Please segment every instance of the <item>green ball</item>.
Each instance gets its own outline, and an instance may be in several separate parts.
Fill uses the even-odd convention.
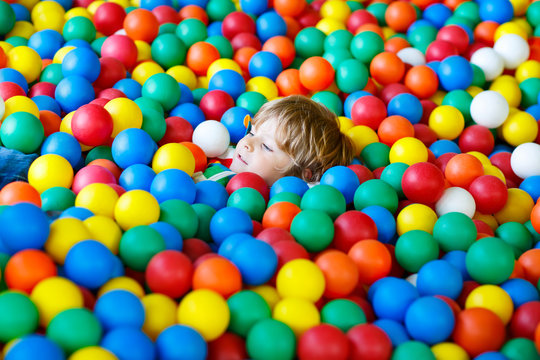
[[[253,115],[257,113],[262,105],[263,105],[268,101],[265,96],[258,92],[249,91],[243,93],[237,98],[236,102],[236,106],[241,107],[249,111]]]
[[[361,184],[356,190],[354,196],[354,206],[356,210],[361,210],[372,205],[378,205],[383,207],[390,211],[393,215],[396,211],[398,206],[398,196],[394,188],[383,180],[377,179],[371,179]]]
[[[202,98],[208,91],[208,89],[204,88],[197,88],[192,91],[192,94],[194,98],[194,103],[198,106]]]
[[[40,77],[40,81],[43,82],[48,82],[53,84],[56,85],[64,78],[63,75],[62,70],[62,66],[63,65],[54,63],[46,66],[41,73]]]
[[[397,195],[400,200],[405,198],[401,184],[403,175],[409,166],[408,164],[403,163],[399,162],[395,162],[390,164],[385,167],[381,174],[380,179],[388,184],[395,190]]]
[[[301,197],[301,196],[295,193],[283,191],[275,195],[270,199],[268,203],[267,208],[274,204],[275,203],[283,201],[289,202],[294,204],[300,207],[302,198]]]
[[[345,299],[338,299],[327,302],[321,310],[321,322],[330,324],[337,327],[345,333],[353,327],[360,324],[364,324],[367,323],[365,313],[361,307],[353,301]]]
[[[281,322],[273,319],[264,319],[256,323],[249,332],[246,339],[246,347],[249,357],[258,360],[273,360],[278,359],[283,360],[294,359],[296,351],[296,338],[294,333],[288,326]]]
[[[236,11],[236,8],[234,2],[230,0],[210,0],[206,6],[206,12],[211,22],[217,21],[221,21],[230,13]]]
[[[370,170],[374,170],[381,167],[386,167],[390,163],[389,159],[390,147],[383,143],[378,142],[374,142],[365,146],[360,155],[360,156],[365,164]]]
[[[102,36],[104,37],[97,38],[91,43],[91,47],[98,56],[102,57],[101,56],[101,52],[102,46],[104,42],[107,38],[106,36]]]
[[[154,255],[166,249],[166,244],[161,234],[153,228],[147,225],[140,225],[131,228],[122,235],[119,245],[119,255],[125,265],[134,270],[139,271],[145,271],[148,263]]]
[[[226,300],[230,313],[230,320],[228,330],[245,338],[253,326],[260,321],[271,318],[271,312],[270,308],[262,296],[250,290],[244,290],[234,294]]]
[[[412,230],[404,233],[398,238],[395,247],[395,253],[396,259],[401,266],[406,270],[413,273],[418,272],[423,265],[430,261],[438,259],[439,255],[439,247],[437,242],[431,234],[422,230]]]
[[[264,213],[266,209],[266,203],[264,198],[261,193],[254,189],[249,187],[245,187],[235,190],[229,197],[227,203],[227,207],[234,207],[239,208],[243,210],[249,215],[252,220],[261,221]]]
[[[386,26],[387,24],[386,25],[385,15],[388,4],[381,2],[372,2],[371,4],[367,6],[366,10],[372,14],[373,15],[374,15],[377,20],[379,26]]]
[[[75,205],[75,200],[76,196],[73,191],[67,188],[57,186],[59,187],[52,187],[46,190],[40,194],[42,204],[41,209],[46,212],[47,211],[63,211]]]
[[[540,94],[540,78],[534,77],[526,79],[519,84],[519,87],[522,93],[521,104],[520,106],[524,109],[529,107],[538,103],[538,98]]]
[[[460,111],[464,117],[465,121],[471,121],[472,119],[470,112],[470,108],[473,98],[467,91],[459,89],[460,90],[454,90],[447,93],[443,98],[442,105],[448,105],[452,106]]]
[[[42,124],[36,116],[27,112],[21,112],[16,112],[11,114],[4,119],[0,127],[0,138],[5,147],[19,151],[28,154],[36,152],[39,148],[44,139],[44,129]]]
[[[100,323],[94,314],[89,310],[85,308],[73,308],[61,312],[52,319],[47,328],[46,333],[47,337],[57,343],[68,355],[84,347],[91,346],[97,346],[101,340],[102,334],[102,328]]]
[[[199,224],[198,220],[198,216],[193,207],[188,203],[179,199],[170,199],[160,203],[160,216],[159,221],[163,221],[172,224],[181,234],[183,239],[192,238],[197,232]]]
[[[475,64],[471,64],[471,65],[473,69],[473,75],[472,86],[476,86],[482,88],[483,88],[486,82],[486,80],[485,75],[483,71],[479,66]]]
[[[141,129],[148,133],[151,137],[156,143],[162,139],[165,134],[167,126],[166,121],[163,115],[159,112],[149,108],[140,108],[143,116],[143,120],[142,124]]]
[[[298,70],[302,64],[305,60],[305,58],[297,56],[296,56],[293,61],[289,68],[296,69]]]
[[[355,59],[347,59],[340,62],[337,67],[336,74],[336,83],[338,88],[345,93],[352,93],[364,89],[367,84],[369,77],[369,73],[365,64],[359,60]]]
[[[88,43],[92,43],[96,37],[96,30],[95,26],[92,21],[85,17],[81,16],[75,16],[65,22],[62,32],[62,34],[66,42],[72,40],[77,39],[81,39],[87,41]]]
[[[5,2],[0,0],[0,36],[4,36],[12,30],[15,25],[16,21],[16,17],[15,13],[13,9],[9,4]]]
[[[340,64],[344,61],[349,59],[353,59],[352,55],[348,49],[342,48],[334,48],[328,50],[323,54],[323,58],[329,62],[335,70],[336,69],[337,69],[339,65]]]
[[[234,50],[229,40],[223,36],[221,35],[215,35],[209,37],[205,40],[204,41],[211,44],[215,46],[218,51],[220,55],[220,58],[225,58],[232,59],[234,54]]]
[[[468,248],[466,259],[466,268],[472,279],[482,284],[499,284],[507,280],[511,274],[514,268],[514,263],[515,257],[512,247],[498,237],[487,237],[478,240]]]
[[[151,51],[152,59],[164,68],[168,69],[174,66],[183,64],[185,60],[187,52],[187,48],[184,42],[179,37],[174,34],[166,33],[156,37],[151,46]]]
[[[415,27],[407,34],[407,38],[410,44],[415,48],[425,53],[427,48],[436,38],[438,32],[437,28],[431,25],[424,25]]]
[[[395,348],[391,358],[393,360],[408,360],[412,359],[419,360],[436,360],[435,356],[429,346],[422,342],[416,341],[407,341],[402,343]]]
[[[12,36],[4,40],[7,44],[8,43],[14,47],[23,46],[27,46],[29,40],[21,36]]]
[[[444,26],[451,25],[457,25],[466,26],[470,28],[470,29],[474,29],[476,27],[475,26],[474,22],[469,19],[469,18],[454,14],[448,18],[445,22]]]
[[[495,232],[495,236],[496,236],[511,246],[514,252],[514,256],[517,258],[524,252],[532,247],[532,237],[529,231],[526,226],[518,222],[507,222],[502,224],[497,228]]]
[[[454,11],[454,14],[460,17],[465,18],[469,20],[476,25],[481,22],[479,11],[479,5],[474,1],[465,1],[457,6]]]
[[[525,226],[529,232],[532,238],[532,240],[533,246],[537,244],[540,240],[540,233],[537,232],[532,225],[531,221],[529,220],[523,224],[525,225]]]
[[[346,211],[346,201],[343,195],[339,190],[332,186],[324,184],[319,184],[307,190],[302,197],[300,209],[305,210],[320,210],[327,213],[333,220]]]
[[[500,350],[500,352],[510,360],[540,360],[540,356],[537,350],[533,341],[527,338],[514,338],[509,340],[504,344]]]
[[[159,102],[166,111],[168,111],[175,107],[180,99],[181,93],[178,83],[172,76],[166,73],[158,73],[149,77],[144,83],[142,87],[142,96],[148,97]]]
[[[201,20],[194,18],[188,18],[181,21],[178,25],[176,30],[176,34],[181,40],[188,48],[197,42],[204,41],[207,37],[207,32],[205,24]]]
[[[198,226],[194,237],[202,240],[209,243],[213,241],[209,230],[211,218],[212,218],[216,211],[214,208],[209,205],[200,203],[192,204],[192,207],[195,212],[198,219]]]
[[[106,159],[111,161],[115,161],[114,160],[112,156],[112,151],[110,146],[104,145],[100,145],[102,146],[97,146],[91,149],[87,154],[85,161],[85,165],[87,165],[94,160],[99,159]]]
[[[528,7],[526,13],[526,18],[528,22],[533,28],[537,28],[540,24],[540,3],[534,2],[532,2]]]
[[[37,330],[39,322],[39,316],[38,309],[28,296],[20,292],[10,291],[6,291],[0,294],[0,342],[5,344],[13,339],[22,337],[22,336],[33,333]]]
[[[142,96],[134,100],[134,101],[139,107],[143,112],[145,108],[146,109],[150,109],[156,111],[160,113],[160,115],[165,116],[165,112],[161,104],[157,101],[151,98]]]
[[[351,32],[343,29],[339,29],[334,31],[327,35],[324,41],[323,47],[325,52],[334,49],[338,48],[343,49],[349,49],[351,41],[353,37]]]
[[[449,212],[439,217],[435,223],[433,230],[433,236],[438,243],[440,247],[444,252],[448,252],[456,250],[467,251],[472,244],[476,241],[477,234],[477,230],[473,220],[463,213],[457,212]]]
[[[343,108],[342,102],[339,96],[333,92],[327,91],[319,91],[312,95],[311,99],[326,106],[330,110],[337,116],[341,116]]]
[[[352,13],[353,12],[357,10],[364,9],[364,8],[363,4],[358,1],[350,0],[346,1],[346,2]]]
[[[353,37],[352,42],[351,40],[350,50],[353,56],[365,64],[369,64],[374,57],[378,54],[384,51],[384,41],[379,35],[374,32],[370,31],[363,31]]]
[[[0,273],[4,273],[5,268],[10,258],[10,255],[2,252],[0,252]],[[7,289],[7,286],[5,282],[5,277],[1,279],[0,280],[0,293]],[[3,205],[1,206],[0,207],[0,215],[3,211],[3,209],[4,209],[9,205]]]
[[[171,23],[164,23],[159,26],[159,30],[158,35],[167,34],[167,33],[171,34],[175,34],[176,32],[177,24]]]
[[[324,52],[324,42],[326,37],[325,33],[318,29],[314,27],[306,27],[298,32],[295,38],[294,43],[297,55],[305,59],[314,56],[321,56]]]
[[[334,234],[334,225],[332,220],[326,212],[319,210],[308,209],[300,212],[293,219],[290,228],[290,232],[298,243],[304,247],[307,251],[312,253],[321,251],[327,248],[333,240]]]

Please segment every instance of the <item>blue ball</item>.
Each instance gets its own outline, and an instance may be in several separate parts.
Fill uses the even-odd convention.
[[[12,82],[20,86],[27,95],[29,87],[29,86],[24,76],[18,71],[14,69],[8,67],[0,69],[0,83],[3,82]]]
[[[64,9],[66,11],[70,10],[73,5],[73,0],[51,0],[54,1],[61,5]]]
[[[257,15],[257,16],[263,13],[268,10],[268,1],[266,0],[240,0],[240,6],[243,12],[250,14]]]
[[[39,95],[32,97],[32,99],[37,106],[40,111],[45,110],[51,111],[58,115],[59,116],[61,116],[61,109],[59,104],[52,97],[45,95]]]
[[[425,19],[419,19],[415,21],[407,28],[406,35],[407,37],[409,42],[411,42],[411,35],[414,31],[419,29],[420,28],[425,26],[434,27],[434,23],[433,25],[429,20]]]
[[[270,191],[270,198],[282,192],[289,192],[294,193],[302,197],[309,188],[308,184],[302,179],[297,177],[291,176],[286,176],[279,179],[271,186]]]
[[[66,54],[62,62],[62,72],[65,78],[66,77],[74,75],[84,77],[90,82],[94,82],[98,77],[100,73],[101,65],[98,57],[93,50],[85,47],[77,47]]]
[[[540,297],[539,293],[535,286],[527,280],[519,278],[513,278],[515,279],[510,279],[502,283],[500,286],[511,298],[515,309],[528,302],[533,301],[539,301]]]
[[[205,120],[205,116],[202,110],[196,105],[192,103],[183,103],[178,105],[171,110],[169,114],[171,116],[175,116],[182,117],[190,123],[194,129],[201,123]]]
[[[251,77],[263,76],[269,78],[273,81],[275,81],[277,77],[283,70],[282,62],[279,57],[275,54],[271,52],[267,51],[259,51],[252,56],[249,62],[248,66],[248,70]]]
[[[94,216],[93,212],[91,210],[81,207],[72,206],[65,210],[60,214],[59,218],[64,218],[69,217],[76,218],[83,221],[90,217]]]
[[[472,360],[510,360],[506,356],[499,352],[493,351],[489,351],[491,352],[486,352],[479,355]]]
[[[82,156],[82,152],[80,144],[74,136],[68,133],[62,132],[55,132],[48,136],[44,141],[41,148],[41,155],[50,154],[56,154],[61,156],[68,160],[72,167],[75,167],[80,161]]]
[[[136,81],[127,77],[126,79],[122,79],[117,82],[113,85],[113,88],[122,91],[129,99],[134,100],[142,96],[142,85]]]
[[[136,295],[129,291],[125,290],[112,290],[105,293],[98,298],[94,307],[94,313],[105,330],[109,331],[117,328],[128,327],[140,329],[144,323],[145,319],[145,312],[144,307],[141,301]]]
[[[113,261],[114,265],[113,270],[111,277],[112,278],[120,277],[125,275],[125,268],[123,263],[121,259],[117,256],[113,256]]]
[[[447,253],[443,255],[441,259],[447,261],[459,270],[462,276],[463,281],[471,280],[470,274],[468,272],[466,266],[466,252],[459,250],[455,250]]]
[[[87,49],[92,50],[91,44],[87,41],[83,39],[71,39],[64,44],[64,46],[72,46],[78,48],[82,47]]]
[[[232,207],[225,207],[218,210],[210,220],[210,234],[215,243],[220,244],[229,236],[236,233],[252,234],[253,230],[253,224],[249,215],[244,211],[238,208]]]
[[[239,270],[242,276],[243,283],[252,286],[262,285],[271,279],[277,269],[278,259],[274,249],[267,243],[261,240],[255,239],[238,242],[234,248],[232,253],[231,260]]]
[[[158,221],[158,222],[148,225],[152,228],[159,232],[162,236],[165,242],[166,248],[168,250],[175,250],[182,251],[183,245],[183,239],[181,233],[172,225],[168,223]]]
[[[392,343],[393,347],[396,347],[402,343],[411,340],[405,328],[402,323],[393,320],[387,319],[377,319],[372,323],[381,329],[387,334],[390,339]]]
[[[64,39],[62,35],[57,31],[50,29],[47,29],[36,32],[30,36],[27,46],[35,50],[39,54],[42,59],[53,59],[55,54],[59,49],[63,47],[64,43]]]
[[[432,151],[436,158],[437,158],[446,153],[454,153],[458,154],[461,153],[461,149],[460,149],[458,144],[453,141],[446,139],[442,139],[434,142],[428,147]]]
[[[460,89],[464,90],[472,84],[473,76],[473,69],[471,64],[465,58],[458,55],[453,55],[442,60],[437,71],[437,74],[439,78],[440,84],[444,90],[449,91]]]
[[[432,69],[435,73],[439,73],[438,72],[440,65],[441,62],[439,61],[431,61],[425,64]]]
[[[173,1],[171,0],[141,0],[140,3],[140,8],[146,9],[148,10],[152,10],[157,7],[163,5],[171,7],[173,6]]]
[[[540,175],[536,175],[534,176],[530,176],[526,178],[520,183],[519,187],[522,191],[523,190],[529,194],[532,198],[535,203],[540,196]]]
[[[222,36],[222,21],[214,21],[209,24],[207,28],[207,35],[208,37],[215,36]]]
[[[531,106],[526,109],[526,112],[532,115],[537,121],[540,120],[540,104],[536,104]],[[538,102],[540,103],[540,92],[539,94],[539,98]]]
[[[500,24],[508,22],[514,17],[514,9],[512,3],[508,0],[483,0],[479,2],[479,16],[482,21],[492,21],[496,22]]]
[[[382,318],[389,319],[401,322],[405,319],[405,314],[408,308],[419,296],[418,290],[410,283],[403,279],[389,277],[378,280],[374,285],[381,281],[372,294],[372,303],[374,312],[378,318]]]
[[[355,193],[360,184],[358,177],[353,170],[345,166],[334,166],[325,171],[321,177],[320,184],[330,185],[340,191],[343,195],[345,199],[348,204],[353,202]]]
[[[447,6],[441,3],[437,3],[430,5],[424,9],[423,14],[423,18],[431,22],[435,27],[439,29],[444,26],[445,22],[453,13],[451,9]]]
[[[238,143],[246,134],[247,129],[244,124],[244,120],[246,115],[253,116],[246,108],[240,107],[234,106],[236,107],[229,108],[222,116],[220,121],[227,129],[230,135],[231,142]]]
[[[16,3],[11,3],[10,5],[15,13],[15,17],[16,21],[31,21],[31,16],[29,10],[24,6],[20,4]]]
[[[208,85],[208,91],[217,90],[221,90],[227,93],[235,100],[242,94],[246,91],[246,84],[244,78],[237,72],[233,70],[228,69],[224,69],[215,73],[210,79]]]
[[[110,351],[119,359],[144,360],[156,358],[156,350],[153,342],[147,335],[138,328],[130,327],[119,327],[107,332],[101,341],[100,346]]]
[[[367,215],[375,222],[378,232],[378,241],[385,243],[393,243],[396,238],[396,221],[392,213],[387,209],[381,206],[377,205],[371,205],[360,210]]]
[[[191,204],[194,202],[196,193],[196,188],[192,179],[185,171],[172,168],[171,169],[167,169],[160,172],[155,176],[151,184],[150,191],[159,203],[172,199],[179,199]]]
[[[141,129],[135,128],[129,128],[120,132],[114,139],[112,143],[111,150],[112,156],[116,164],[123,169],[124,169],[134,164],[142,164],[147,165],[151,163],[157,145],[148,133]]]
[[[423,108],[421,103],[419,99],[415,96],[411,94],[407,93],[402,93],[393,97],[388,103],[387,108],[388,116],[394,115],[398,115],[402,116],[406,118],[413,124],[417,124],[421,120],[423,112]]]
[[[127,191],[138,189],[143,190],[150,192],[151,183],[156,175],[153,169],[147,165],[141,164],[133,164],[123,170],[119,178],[119,184]]]
[[[103,244],[95,240],[84,240],[74,245],[68,252],[65,259],[64,268],[66,274],[68,278],[77,284],[92,290],[97,289],[111,279],[117,263],[114,259],[115,255]]]
[[[463,281],[461,273],[454,265],[444,260],[433,260],[423,265],[418,272],[417,281],[416,285],[420,295],[422,296],[435,295],[443,295],[455,300],[461,293],[463,286]]]
[[[367,95],[373,95],[368,92],[363,90],[359,90],[352,93],[348,96],[347,97],[344,102],[344,115],[349,118],[351,118],[352,114],[351,115],[352,108],[355,102],[360,98]]]
[[[188,86],[182,83],[178,83],[178,84],[180,88],[181,95],[178,104],[189,103],[193,103],[194,101],[194,97],[191,91]]]
[[[94,89],[90,81],[84,77],[76,75],[72,75],[62,79],[55,88],[55,99],[60,105],[63,111],[67,113],[76,110],[83,105],[87,104],[92,101],[95,97]]]
[[[271,10],[264,13],[259,16],[256,21],[256,29],[257,35],[263,44],[267,40],[275,36],[286,35],[287,31],[287,26],[285,20],[275,11]]]
[[[210,206],[217,211],[225,207],[228,201],[229,195],[224,186],[217,182],[209,180],[204,180],[195,184],[196,192],[194,203],[198,203],[205,204]]]
[[[25,360],[29,359],[56,360],[65,360],[65,356],[63,351],[58,344],[41,334],[31,334],[22,337],[13,343],[13,346],[9,348],[5,357],[6,360]]]
[[[412,303],[407,310],[405,318],[405,325],[408,332],[413,339],[432,345],[444,341],[451,335],[454,328],[455,322],[453,311],[447,303],[443,300],[435,297],[428,296],[419,298]]]
[[[208,352],[207,344],[202,336],[197,331],[190,327],[184,325],[176,324],[167,328],[160,333],[156,340],[157,355],[159,359],[182,359],[205,360]]]
[[[0,236],[4,245],[11,253],[15,253],[21,250],[28,249],[40,249],[44,246],[49,234],[49,222],[46,214],[37,205],[22,202],[6,207],[0,214]]]
[[[252,235],[244,233],[236,233],[227,237],[219,246],[217,251],[218,255],[222,256],[230,260],[232,259],[235,250],[238,244],[242,242],[250,241],[256,239]]]

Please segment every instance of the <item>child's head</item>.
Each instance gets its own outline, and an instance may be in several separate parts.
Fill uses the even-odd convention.
[[[261,176],[270,185],[283,176],[297,176],[309,182],[318,181],[326,170],[333,166],[350,164],[354,155],[354,147],[351,139],[340,131],[339,124],[336,115],[322,105],[304,96],[293,95],[266,103],[261,108],[252,121],[252,129],[245,137],[238,142],[231,166],[231,170],[237,172],[254,172]]]

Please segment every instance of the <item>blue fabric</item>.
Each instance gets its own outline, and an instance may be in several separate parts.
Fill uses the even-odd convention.
[[[28,170],[32,162],[37,158],[37,154],[25,154],[16,150],[10,149],[0,146],[0,189],[10,182],[19,181],[26,181],[27,179]]]

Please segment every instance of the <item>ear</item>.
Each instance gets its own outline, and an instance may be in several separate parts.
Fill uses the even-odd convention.
[[[302,174],[304,179],[310,180],[311,179],[313,175],[312,171],[308,168],[307,168],[303,170]]]

